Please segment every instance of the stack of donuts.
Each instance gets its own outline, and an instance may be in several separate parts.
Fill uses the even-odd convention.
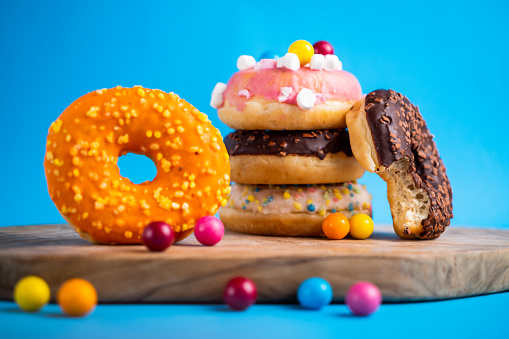
[[[362,96],[361,86],[354,75],[342,70],[342,65],[329,43],[319,42],[313,45],[306,41],[300,40],[293,43],[283,57],[256,61],[252,56],[240,56],[237,62],[238,72],[233,75],[226,84],[218,83],[212,93],[211,106],[218,109],[218,116],[226,125],[235,130],[223,139],[230,157],[232,189],[226,206],[220,210],[220,217],[226,228],[244,233],[268,235],[295,236],[322,236],[322,221],[329,213],[340,212],[348,217],[357,213],[371,214],[371,196],[364,185],[357,184],[356,180],[363,175],[364,169],[353,156],[346,124],[346,114]]]

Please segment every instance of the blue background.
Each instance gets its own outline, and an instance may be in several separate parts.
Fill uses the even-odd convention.
[[[509,91],[508,2],[429,1],[424,4],[409,4],[405,2],[350,1],[290,2],[258,1],[253,3],[232,1],[194,3],[186,1],[54,1],[46,3],[37,1],[2,1],[0,9],[0,63],[1,141],[0,176],[3,183],[0,198],[0,226],[64,222],[48,196],[42,164],[48,127],[68,105],[87,92],[106,87],[139,85],[175,92],[207,114],[224,135],[231,130],[217,119],[216,111],[209,106],[210,94],[216,82],[226,82],[235,70],[237,57],[243,53],[257,57],[268,48],[283,54],[294,40],[303,39],[310,41],[326,40],[332,43],[345,69],[357,76],[365,93],[380,88],[392,88],[408,96],[421,110],[436,141],[453,187],[454,216],[453,225],[508,226],[507,215],[509,181],[506,176],[509,154],[506,138],[506,119],[505,104]],[[384,182],[377,175],[366,173],[361,180],[374,195],[374,223],[392,223]],[[146,177],[145,166],[137,170],[136,161],[125,161],[124,173]]]
[[[106,87],[139,85],[175,92],[207,114],[224,135],[230,130],[217,119],[216,111],[209,106],[210,94],[216,82],[226,82],[236,68],[237,57],[242,54],[257,56],[269,48],[284,53],[293,40],[304,39],[309,41],[326,40],[332,43],[345,69],[357,76],[365,92],[380,88],[390,88],[402,92],[418,105],[432,132],[448,170],[454,193],[454,225],[509,227],[507,219],[509,181],[506,177],[509,158],[505,107],[509,91],[508,1],[427,1],[422,4],[404,1],[258,1],[250,3],[241,1],[208,1],[160,1],[0,1],[0,181],[0,226],[64,222],[48,196],[42,164],[48,127],[68,105],[87,92]],[[93,315],[84,319],[62,319],[56,305],[50,305],[40,314],[21,314],[12,302],[0,302],[0,337],[69,336],[115,336],[122,332],[126,337],[147,334],[193,336],[244,335],[248,337],[271,334],[275,337],[347,336],[368,337],[406,335],[410,329],[415,337],[442,336],[480,337],[488,333],[490,337],[503,337],[509,293],[442,302],[384,305],[378,313],[368,318],[350,317],[345,305],[335,305],[314,313],[289,305],[257,305],[245,313],[224,312],[224,306],[126,305],[100,305]],[[374,223],[391,223],[385,183],[377,176],[367,173],[361,180],[374,195]],[[120,169],[136,178],[152,177],[148,166],[137,167],[135,161],[126,161]]]

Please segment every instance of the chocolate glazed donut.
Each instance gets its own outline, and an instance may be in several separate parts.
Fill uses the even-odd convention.
[[[375,90],[359,101],[347,115],[347,121],[353,153],[357,159],[366,170],[378,173],[388,184],[388,195],[395,231],[400,237],[410,239],[430,239],[439,237],[449,224],[452,217],[452,191],[444,164],[438,153],[436,145],[418,108],[403,95],[391,90]]]
[[[353,181],[363,176],[364,170],[352,154],[347,130],[339,129],[337,130],[290,131],[240,130],[225,136],[224,141],[229,154],[232,168],[231,177],[232,181],[245,184],[274,184],[278,185],[291,184],[317,184]]]

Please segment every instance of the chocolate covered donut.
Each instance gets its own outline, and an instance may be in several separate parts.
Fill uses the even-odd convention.
[[[353,153],[362,166],[368,171],[378,173],[388,184],[388,195],[395,231],[400,237],[410,239],[430,239],[438,237],[450,223],[452,216],[452,191],[445,167],[439,155],[434,141],[418,108],[403,95],[391,90],[378,90],[368,94],[365,99],[361,99],[347,115],[347,121]]]
[[[333,130],[297,131],[286,131],[242,130],[231,133],[224,138],[232,166],[232,181],[250,184],[314,184],[353,181],[363,176],[364,170],[353,156],[347,130]]]

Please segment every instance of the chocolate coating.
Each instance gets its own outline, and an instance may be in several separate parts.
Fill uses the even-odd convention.
[[[342,129],[340,130],[291,131],[240,130],[236,131],[227,135],[224,140],[227,150],[230,155],[270,155],[285,156],[290,154],[308,156],[316,156],[323,160],[327,154],[343,152],[348,156],[353,156],[350,144],[348,132]]]
[[[429,239],[438,237],[450,223],[452,216],[452,191],[449,180],[446,174],[446,169],[438,153],[436,145],[418,108],[409,101],[405,96],[392,90],[377,90],[368,94],[365,99],[366,118],[372,135],[378,158],[379,164],[387,167],[406,156],[410,159],[410,165],[408,171],[412,176],[417,188],[422,188],[428,193],[431,203],[428,217],[421,221],[424,231],[420,238]]]

